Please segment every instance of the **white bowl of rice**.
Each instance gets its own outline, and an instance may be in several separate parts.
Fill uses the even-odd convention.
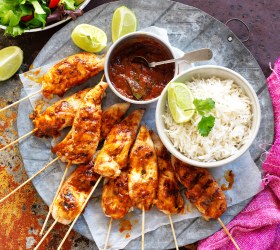
[[[194,98],[204,100],[211,97],[215,103],[215,107],[211,110],[209,114],[215,117],[215,123],[208,136],[201,136],[197,127],[201,117],[196,111],[191,119],[184,123],[176,123],[172,117],[168,106],[167,95],[168,84],[163,91],[158,101],[156,111],[156,124],[158,133],[163,143],[170,152],[177,158],[184,162],[194,166],[207,168],[223,166],[235,160],[248,150],[248,149],[253,142],[259,130],[261,115],[260,107],[257,95],[247,80],[235,71],[224,67],[207,65],[192,68],[176,76],[171,82],[178,82],[185,83],[192,93]]]

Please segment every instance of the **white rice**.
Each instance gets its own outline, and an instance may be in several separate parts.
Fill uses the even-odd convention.
[[[193,94],[194,98],[201,99],[212,98],[215,102],[215,108],[211,110],[207,116],[211,114],[215,117],[215,124],[208,136],[204,137],[200,135],[197,126],[201,117],[196,111],[191,120],[185,123],[178,124],[174,121],[167,105],[166,111],[163,116],[166,127],[166,132],[170,140],[179,151],[189,158],[203,162],[211,162],[224,159],[234,154],[241,146],[245,144],[250,136],[252,121],[252,105],[250,100],[245,94],[241,88],[231,80],[222,80],[215,77],[208,79],[195,79],[191,82],[185,82]]]

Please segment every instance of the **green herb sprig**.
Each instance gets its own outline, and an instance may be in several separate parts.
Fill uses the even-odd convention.
[[[215,103],[213,99],[211,98],[210,98],[203,99],[194,99],[193,103],[195,107],[195,109],[198,113],[198,114],[202,116],[202,117],[199,123],[198,124],[198,130],[201,136],[205,137],[208,136],[213,127],[215,123],[215,117],[211,115],[207,116],[205,115],[208,113],[215,107]]]

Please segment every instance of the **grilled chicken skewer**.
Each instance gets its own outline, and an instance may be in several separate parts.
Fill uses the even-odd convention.
[[[102,193],[102,205],[103,211],[105,215],[114,219],[119,219],[124,217],[132,206],[132,203],[128,193],[128,174],[126,170],[125,170],[121,172],[121,173],[117,178],[113,179],[105,178]]]
[[[172,156],[171,161],[173,167],[175,172],[178,179],[183,185],[186,189],[185,194],[187,199],[196,206],[206,220],[213,219],[217,219],[224,229],[226,228],[220,218],[220,216],[227,210],[227,204],[225,195],[216,181],[211,175],[208,169],[191,166],[183,162]],[[225,231],[237,249],[241,250],[230,233],[226,229]]]
[[[157,159],[153,143],[148,130],[146,126],[142,125],[138,134],[135,142],[131,150],[129,160],[129,164],[128,185],[129,195],[132,201],[133,206],[138,208],[142,210],[142,250],[144,249],[144,227],[145,211],[150,210],[156,201],[156,196],[158,184],[158,174]]]
[[[114,126],[107,136],[105,140],[104,145],[97,156],[94,167],[95,172],[105,177],[114,178],[120,175],[121,169],[127,166],[130,148],[133,143],[135,139],[138,128],[144,112],[144,110],[135,110],[123,120],[118,124]]]
[[[76,54],[72,55],[62,60],[52,67],[43,77],[42,86],[43,90],[42,93],[46,98],[51,99],[55,95],[62,97],[69,88],[80,85],[92,77],[96,75],[104,69],[105,55],[98,55],[91,53],[83,52]]]
[[[106,250],[109,238],[112,223],[113,219],[120,219],[124,217],[128,212],[132,206],[132,203],[128,193],[128,174],[126,170],[123,170],[117,178],[113,179],[105,178],[102,193],[102,205],[103,211],[106,216],[111,217],[108,229],[107,236],[105,241],[104,250]]]
[[[176,214],[184,212],[184,201],[182,195],[181,197],[180,188],[174,172],[173,168],[171,164],[171,156],[167,149],[166,149],[158,136],[151,130],[150,133],[155,149],[157,157],[158,167],[158,189],[157,200],[156,205],[159,210],[166,214]]]
[[[72,55],[62,60],[53,66],[43,77],[42,85],[42,89],[25,97],[18,101],[1,109],[0,108],[0,112],[5,110],[19,103],[24,100],[29,98],[41,92],[45,97],[49,99],[53,98],[53,95],[63,96],[67,90],[75,86],[80,85],[92,77],[96,75],[104,69],[104,65],[105,55],[97,55],[90,53],[83,52],[76,54]]]
[[[119,123],[127,111],[129,109],[130,105],[129,103],[117,103],[115,104],[114,104],[105,109],[104,110],[102,114],[101,131],[101,139],[104,140],[107,136],[111,130],[114,126],[115,125]]]
[[[34,135],[38,137],[56,137],[60,135],[60,131],[67,127],[72,126],[75,116],[79,107],[83,101],[84,97],[90,90],[89,88],[80,91],[72,95],[53,104],[40,114],[38,110],[36,110],[29,116],[33,121],[35,131]]]
[[[191,166],[183,162],[172,156],[171,158],[171,162],[175,172],[178,179],[186,189],[185,194],[187,199],[196,206],[206,220],[219,218],[226,210],[227,208],[226,198],[224,194],[215,179],[211,175],[208,169],[197,167]]]
[[[101,102],[107,88],[108,84],[104,82],[100,82],[100,83],[87,93],[84,98],[84,102],[80,106],[75,117],[72,128],[63,141],[62,141],[52,148],[52,152],[57,154],[58,157],[64,162],[71,162],[74,164],[88,163],[92,159],[97,147],[100,140],[102,111],[101,108]]]
[[[168,215],[174,239],[176,249],[179,250],[177,240],[173,225],[171,214],[176,214],[184,212],[184,201],[182,195],[181,197],[180,188],[173,169],[171,163],[171,156],[167,149],[166,149],[158,136],[151,130],[150,133],[155,149],[157,157],[158,167],[158,188],[156,205],[159,210]]]
[[[96,187],[101,179],[101,177],[93,171],[93,164],[82,164],[75,169],[64,183],[60,191],[53,204],[52,215],[55,221],[48,231],[40,241],[35,248],[36,250],[39,247],[53,227],[57,222],[67,225],[73,221],[72,225],[77,219],[84,209],[84,208]]]

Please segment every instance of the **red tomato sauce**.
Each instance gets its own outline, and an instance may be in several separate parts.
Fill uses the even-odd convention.
[[[157,41],[146,37],[142,37],[134,41],[127,43],[123,46],[117,49],[115,53],[112,55],[109,66],[109,76],[112,83],[121,94],[130,99],[139,100],[149,100],[159,96],[164,88],[168,83],[174,77],[175,67],[174,63],[162,65],[152,68],[150,68],[146,65],[140,62],[135,62],[133,59],[137,56],[141,56],[146,58],[148,62],[154,62],[172,59],[172,55],[167,48]]]

